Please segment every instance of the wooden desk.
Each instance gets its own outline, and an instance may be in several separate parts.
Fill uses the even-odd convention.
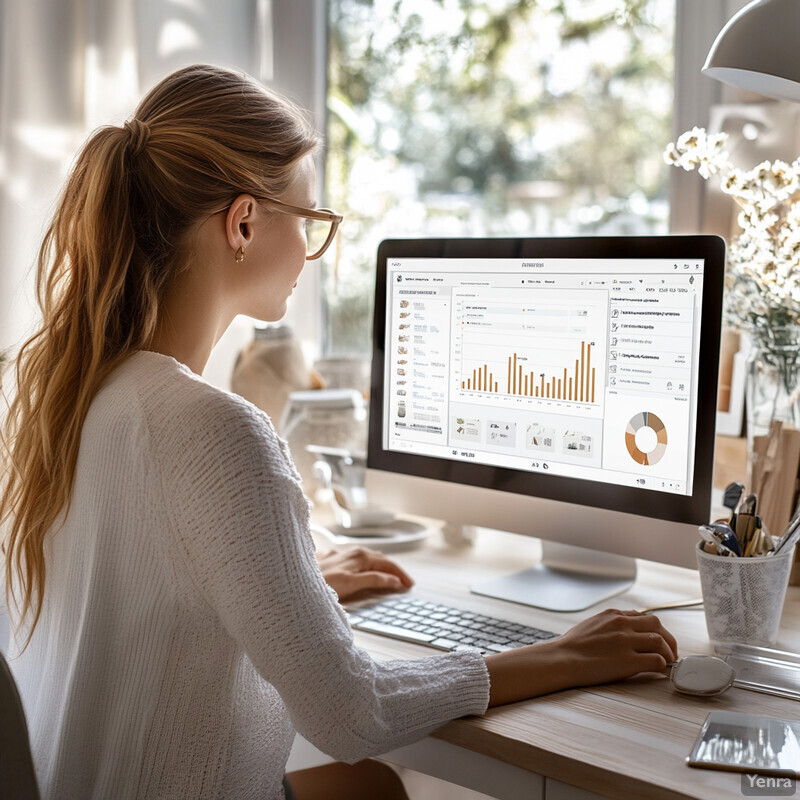
[[[741,796],[741,774],[689,768],[684,760],[708,712],[716,708],[775,716],[800,717],[800,705],[788,700],[735,688],[716,698],[692,698],[675,693],[666,678],[647,676],[611,685],[567,691],[491,710],[484,717],[460,719],[450,723],[422,742],[386,755],[386,760],[503,798],[608,798],[662,800],[680,798],[728,798]],[[457,550],[445,544],[440,534],[434,533],[422,548],[392,555],[417,578],[416,594],[559,632],[598,609],[571,615],[548,612],[469,594],[469,582],[516,570],[539,559],[539,542],[505,534],[481,531],[473,546]],[[639,561],[639,576],[631,590],[606,604],[621,608],[634,608],[700,596],[697,572]],[[659,611],[662,621],[676,635],[682,655],[711,652],[702,610]],[[356,640],[379,658],[431,656],[432,650],[357,631]],[[790,587],[777,648],[791,650],[800,648],[800,588]]]

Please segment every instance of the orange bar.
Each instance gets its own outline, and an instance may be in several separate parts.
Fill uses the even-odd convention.
[[[529,388],[528,396],[533,396],[534,384],[534,374],[535,373],[531,372],[529,373],[530,377]]]
[[[555,398],[556,396],[556,381],[555,377],[552,377],[551,381],[552,387],[552,397]]]
[[[495,393],[498,393],[499,391],[499,384],[496,382],[495,381],[494,388]]]
[[[485,392],[488,388],[487,377],[488,368],[487,365],[484,365],[483,372],[483,388]]]
[[[563,381],[563,388],[565,395],[563,399],[568,400],[566,399],[572,399],[566,396],[567,389],[567,382],[568,378],[567,374],[567,370],[568,369],[564,368]]]
[[[578,400],[579,374],[579,361],[580,360],[576,359],[575,364],[575,372],[574,389],[574,393],[572,398],[575,402]]]
[[[545,388],[544,375],[542,375],[541,378],[541,396],[544,397],[545,395]]]
[[[519,379],[518,388],[519,386],[517,394],[522,394],[522,365],[520,364],[518,368],[518,381]]]
[[[527,374],[524,378],[524,395],[528,396],[528,377]]]
[[[558,385],[557,398],[560,399],[564,399],[562,396],[562,382],[560,377],[558,380]]]
[[[586,398],[587,402],[594,402],[590,400],[590,385],[589,385],[593,371],[591,368],[591,344],[587,344],[587,356],[586,373],[587,385]]]
[[[514,365],[513,380],[512,389],[512,394],[517,394],[517,355],[515,352],[513,357]]]
[[[573,381],[571,377],[569,379],[569,395],[568,399],[572,400],[573,398]]]
[[[465,383],[466,382],[462,381],[461,386],[462,389],[466,388],[465,387]]]
[[[580,379],[580,393],[579,398],[580,402],[584,402],[584,393],[586,376],[585,371],[585,342],[581,341],[581,355],[580,360],[581,364]]]
[[[535,387],[535,395],[533,396],[538,397],[539,395],[539,387]]]

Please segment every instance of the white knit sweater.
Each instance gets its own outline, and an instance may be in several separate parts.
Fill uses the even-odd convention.
[[[377,663],[354,643],[344,613],[319,572],[309,531],[309,509],[287,448],[263,413],[242,399],[212,387],[169,356],[140,351],[117,370],[96,397],[84,425],[71,506],[63,527],[48,540],[44,610],[29,647],[11,662],[28,717],[35,762],[44,800],[215,799],[282,798],[281,780],[295,729],[332,757],[351,762],[414,741],[452,718],[486,711],[490,681],[483,659],[476,653],[436,655],[425,659]]]

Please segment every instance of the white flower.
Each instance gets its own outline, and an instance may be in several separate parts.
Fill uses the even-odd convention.
[[[746,172],[734,167],[725,148],[726,133],[708,134],[704,129],[696,127],[683,134],[665,149],[664,158],[667,163],[689,171],[696,170],[705,179],[717,174],[723,192],[733,197],[740,207],[738,222],[741,232],[729,243],[725,304],[727,321],[738,327],[789,325],[800,323],[800,157],[791,164],[783,161],[763,162]]]

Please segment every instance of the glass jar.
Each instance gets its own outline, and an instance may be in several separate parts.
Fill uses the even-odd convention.
[[[772,421],[777,420],[800,429],[800,326],[788,326],[751,330],[752,346],[748,357],[746,375],[747,437],[748,453],[752,455],[754,436],[768,436]]]
[[[338,448],[360,455],[365,454],[367,439],[367,410],[364,396],[357,389],[321,389],[308,391],[295,391],[290,394],[278,431],[287,440],[293,459],[303,481],[307,494],[311,496],[315,482],[312,469],[317,456],[306,449],[310,445]]]
[[[275,424],[283,417],[290,392],[319,388],[320,384],[306,363],[300,342],[290,326],[284,324],[272,325],[255,325],[253,340],[244,347],[237,357],[231,377],[231,389],[267,413]]]

